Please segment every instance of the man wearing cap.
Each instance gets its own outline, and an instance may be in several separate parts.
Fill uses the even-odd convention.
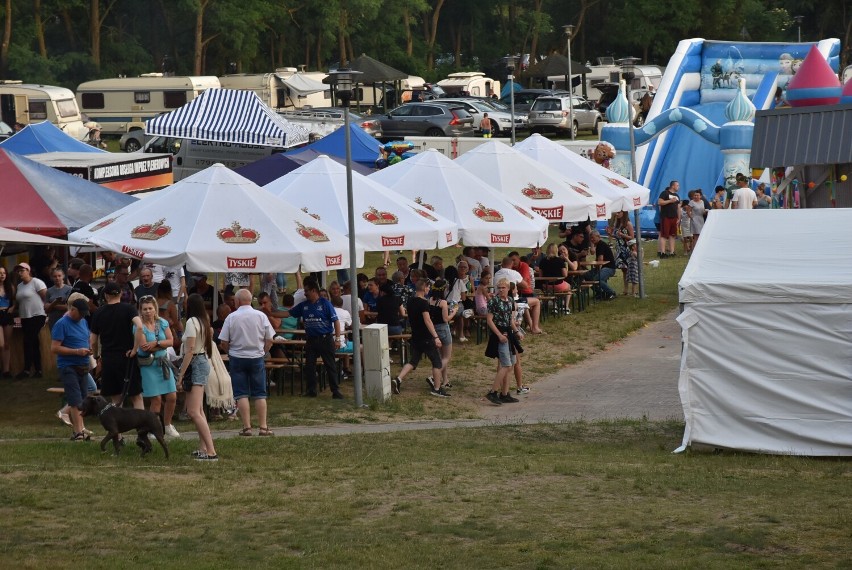
[[[20,379],[30,377],[30,371],[33,370],[34,376],[38,378],[42,377],[42,367],[39,334],[47,319],[44,304],[46,297],[47,286],[42,280],[33,276],[30,265],[26,263],[20,263],[14,268],[20,279],[17,289],[13,309],[21,319],[21,326],[23,334],[24,368],[16,377]]]
[[[134,305],[121,302],[121,288],[116,282],[108,282],[103,289],[105,304],[96,310],[91,319],[91,330],[90,341],[101,369],[101,392],[104,397],[112,400],[115,405],[122,405],[125,377],[129,374],[130,383],[127,393],[134,408],[143,409],[141,378],[139,374],[138,366],[134,366],[132,351],[134,344],[132,326],[143,327]],[[101,346],[98,351],[98,340]]]
[[[89,331],[85,318],[89,313],[89,305],[85,299],[76,299],[68,306],[68,313],[58,320],[51,333],[51,352],[57,356],[58,373],[65,391],[65,398],[69,406],[69,413],[73,431],[72,441],[87,441],[90,437],[84,431],[83,419],[78,409],[87,393],[87,380],[91,353]]]

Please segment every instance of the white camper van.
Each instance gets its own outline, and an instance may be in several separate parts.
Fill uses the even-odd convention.
[[[274,73],[251,74],[236,74],[221,76],[219,80],[222,88],[254,91],[262,101],[275,110],[290,110],[317,107],[326,107],[330,105],[330,96],[329,85],[321,83],[327,74],[320,72],[298,72],[295,68],[290,67],[276,69]]]
[[[447,78],[442,80],[437,83],[450,96],[467,95],[477,97],[490,97],[493,95],[500,96],[500,82],[487,77],[481,72],[458,72],[449,74]]]
[[[589,101],[597,102],[603,93],[595,87],[601,83],[619,83],[622,73],[621,67],[609,58],[600,58],[601,65],[588,66],[592,72],[585,75],[586,81],[585,85],[586,97]],[[662,79],[662,71],[659,67],[651,65],[635,65],[634,70],[634,77],[631,83],[631,89],[635,91],[648,90],[651,85],[657,90]],[[560,76],[547,77],[558,85],[564,86],[564,77]]]
[[[284,149],[274,147],[222,142],[164,137],[156,137],[149,141],[142,150],[147,153],[168,153],[173,155],[172,168],[174,183],[217,163],[221,163],[229,168],[234,169],[269,156]]]
[[[144,129],[146,120],[181,107],[207,89],[221,87],[218,78],[211,76],[164,76],[160,73],[153,73],[135,77],[106,79],[91,81],[80,84],[77,90],[77,98],[81,109],[90,119],[99,123],[103,134],[110,135],[121,135],[134,129]]]
[[[84,139],[89,132],[83,123],[81,113],[73,94],[69,89],[53,86],[30,84],[24,84],[19,81],[2,81],[0,85],[0,108],[3,122],[10,126],[20,123],[24,125],[49,121],[69,135],[79,140]]]

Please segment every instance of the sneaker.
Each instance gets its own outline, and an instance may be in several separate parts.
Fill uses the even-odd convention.
[[[191,453],[191,457],[195,458],[199,457],[200,454],[205,453],[198,450],[193,450]]]
[[[391,381],[392,392],[395,394],[400,394],[401,392],[401,381],[399,377],[394,377]]]
[[[64,413],[60,410],[61,411],[57,411],[56,415],[64,424],[69,426],[72,425],[69,414]]]
[[[503,395],[503,394],[499,395],[499,400],[503,403],[516,403],[520,401],[516,398],[513,397],[508,393]]]
[[[268,387],[273,388],[274,388],[278,385],[272,380],[269,380],[268,385]]]
[[[204,452],[198,452],[198,455],[193,458],[197,461],[214,462],[218,461],[218,455],[209,455]]]
[[[469,339],[467,337],[463,336],[462,336],[458,339],[460,343],[464,343],[468,342]]]
[[[501,405],[502,403],[498,394],[496,391],[489,391],[486,396],[487,399],[491,402],[496,405]]]
[[[170,424],[165,426],[164,433],[169,436],[174,438],[178,438],[182,437],[180,435],[174,427],[174,426]]]
[[[443,388],[451,388],[453,387],[452,383],[448,381],[449,382],[447,382],[443,384]]]
[[[526,394],[531,390],[526,386],[522,386],[516,390],[516,393],[519,395]]]
[[[435,391],[435,386],[434,379],[432,376],[428,376],[426,380],[431,390]]]
[[[445,398],[451,397],[450,396],[443,388],[437,389],[431,389],[429,393],[433,396]]]
[[[88,437],[90,437],[95,434],[91,431],[84,427],[82,430],[82,433],[86,435]]]

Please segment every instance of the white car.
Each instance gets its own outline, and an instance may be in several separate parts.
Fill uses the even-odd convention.
[[[512,119],[511,113],[499,109],[489,102],[484,101],[476,98],[441,98],[436,102],[445,103],[450,103],[463,107],[473,117],[475,130],[479,132],[479,124],[483,117],[484,113],[488,113],[491,124],[492,136],[508,136],[511,131]],[[514,118],[516,131],[526,128],[525,114],[516,113]]]
[[[529,130],[534,133],[547,131],[564,132],[570,133],[573,128],[573,136],[575,139],[579,130],[590,130],[594,134],[599,134],[600,126],[603,121],[600,112],[593,107],[590,102],[580,96],[544,96],[535,100],[528,115]],[[571,116],[571,103],[573,103],[573,116]],[[568,101],[572,98],[573,102]]]

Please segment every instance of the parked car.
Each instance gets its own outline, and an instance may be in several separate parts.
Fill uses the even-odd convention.
[[[478,131],[484,113],[488,113],[491,125],[492,136],[508,135],[511,131],[512,121],[512,116],[510,112],[498,109],[484,100],[477,98],[446,98],[436,102],[443,104],[457,104],[465,109],[473,118],[474,130]],[[514,119],[516,131],[526,128],[526,116],[516,112]]]
[[[569,96],[554,97],[548,96],[536,99],[529,113],[528,120],[530,131],[534,133],[547,131],[564,132],[572,132],[568,129],[573,129],[573,134],[575,138],[579,130],[590,130],[594,134],[599,134],[601,124],[603,120],[600,113],[584,98],[577,96],[573,96],[573,116],[571,116],[571,104]]]
[[[136,152],[142,149],[148,141],[156,137],[147,135],[140,129],[134,129],[122,135],[119,142],[120,149],[125,152]]]
[[[289,121],[301,124],[311,132],[321,136],[329,134],[344,124],[344,115],[342,107],[311,107],[313,108],[281,111],[277,113]],[[365,133],[376,138],[380,138],[382,133],[380,124],[374,117],[360,114],[350,111],[350,119],[351,123],[360,127]]]
[[[617,96],[619,87],[617,83],[599,83],[597,87],[602,94],[597,104],[598,110],[603,118],[607,120],[606,110]],[[630,91],[631,98],[636,115],[635,114],[634,126],[639,127],[644,125],[646,114],[641,112],[641,99],[648,93],[648,89],[636,89]]]
[[[384,139],[391,139],[406,136],[430,136],[439,137],[443,136],[458,137],[472,136],[474,131],[473,118],[461,105],[434,102],[407,103],[390,111],[387,115],[378,115],[374,117],[380,121]]]
[[[544,96],[569,96],[568,91],[547,89],[524,89],[515,91],[514,100],[515,112],[529,113],[534,101],[539,97]],[[500,98],[500,102],[510,107],[511,100],[510,95]]]

